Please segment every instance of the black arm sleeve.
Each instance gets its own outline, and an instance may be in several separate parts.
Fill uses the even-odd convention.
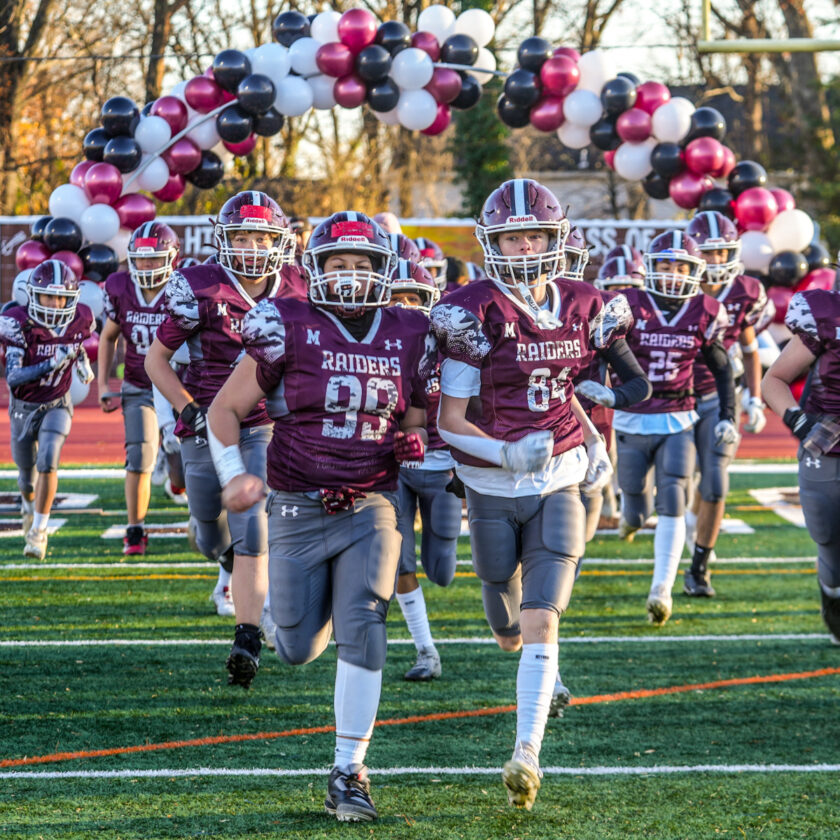
[[[605,350],[601,352],[602,357],[606,360],[618,376],[622,384],[613,388],[615,396],[615,408],[620,409],[647,399],[652,394],[652,387],[648,379],[625,339],[621,338],[615,341]]]
[[[721,342],[717,341],[710,345],[704,346],[702,352],[705,362],[714,376],[720,404],[719,419],[735,422],[735,386],[728,355]]]
[[[15,388],[41,378],[52,370],[51,360],[48,359],[35,365],[22,366],[23,351],[18,348],[8,348],[6,352],[6,379],[9,387]]]

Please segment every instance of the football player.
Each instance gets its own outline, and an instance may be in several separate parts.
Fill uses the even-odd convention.
[[[278,298],[262,301],[243,321],[243,339],[247,353],[214,401],[210,411],[211,446],[230,514],[264,502],[264,476],[247,469],[237,441],[240,422],[264,399],[275,425],[268,453],[270,586],[277,652],[288,664],[304,664],[320,656],[334,633],[338,657],[335,686],[336,741],[334,766],[330,774],[325,809],[342,821],[374,820],[377,815],[364,762],[378,707],[386,648],[386,616],[399,565],[400,537],[396,525],[398,463],[422,460],[425,435],[425,381],[435,362],[437,349],[428,332],[428,318],[407,308],[388,308],[390,270],[396,258],[381,227],[361,212],[337,212],[315,228],[303,258],[310,282],[308,302]]]
[[[735,224],[723,214],[713,211],[703,211],[696,214],[685,231],[696,243],[706,264],[701,283],[702,292],[715,298],[724,306],[729,322],[722,336],[722,344],[729,354],[736,382],[743,373],[749,393],[745,402],[748,417],[743,429],[751,433],[759,433],[766,424],[760,390],[761,368],[755,329],[768,301],[761,281],[743,274],[740,259],[740,241]],[[737,440],[730,443],[716,442],[714,433],[720,407],[714,378],[702,357],[697,357],[694,368],[694,388],[699,418],[694,428],[700,478],[698,491],[694,496],[692,508],[686,511],[686,543],[692,556],[691,565],[684,575],[684,593],[696,597],[713,597],[715,592],[711,584],[709,569],[724,513],[728,484],[728,468],[737,448]]]
[[[501,649],[521,652],[517,681],[517,732],[513,757],[504,765],[503,778],[511,805],[531,809],[540,785],[539,753],[558,672],[558,620],[568,605],[578,560],[584,549],[584,514],[579,491],[580,482],[601,483],[611,475],[605,445],[574,398],[572,379],[590,361],[595,348],[608,347],[631,318],[623,297],[605,305],[595,289],[562,277],[569,224],[554,193],[535,181],[516,178],[503,184],[486,199],[476,230],[489,280],[458,288],[432,310],[432,326],[441,348],[441,397],[438,426],[441,438],[452,447],[457,475],[465,484],[474,569],[481,580],[486,617]]]
[[[219,577],[212,597],[220,614],[229,613],[229,597],[232,589],[236,619],[235,640],[227,664],[230,683],[249,686],[259,665],[260,640],[258,627],[262,617],[269,635],[272,631],[267,610],[266,517],[263,505],[255,504],[250,509],[225,515],[220,486],[207,445],[206,411],[242,354],[242,319],[263,298],[294,293],[304,282],[294,265],[295,239],[284,214],[275,201],[263,193],[249,190],[229,198],[220,210],[213,229],[218,260],[173,273],[165,289],[166,316],[146,357],[146,369],[152,382],[180,415],[175,432],[181,439],[181,453],[197,547],[207,557],[221,562]],[[238,437],[251,473],[265,475],[265,454],[272,426],[262,401],[244,418]],[[190,361],[182,381],[169,364],[175,352],[185,341],[189,345]]]
[[[419,264],[426,268],[432,277],[438,289],[442,292],[446,291],[447,281],[447,260],[440,246],[430,239],[423,237],[416,237],[415,242],[420,252]]]
[[[629,288],[644,288],[644,270],[623,256],[615,256],[606,260],[599,269],[597,276],[594,282],[595,287],[602,291],[619,291]]]
[[[388,233],[387,235],[392,249],[399,259],[406,260],[419,265],[421,261],[421,255],[419,249],[414,241],[402,233]]]
[[[809,534],[817,545],[817,567],[822,616],[834,644],[840,644],[840,495],[840,338],[840,295],[837,291],[809,290],[793,295],[784,322],[794,335],[766,374],[762,383],[762,394],[768,405],[800,441],[798,477],[800,500]],[[790,385],[812,370],[803,407],[796,403]]]
[[[32,270],[27,279],[27,304],[10,306],[0,317],[0,338],[5,350],[5,374],[12,395],[9,409],[12,457],[18,469],[18,484],[21,494],[22,527],[26,538],[24,556],[38,560],[44,559],[47,547],[47,528],[58,482],[57,472],[62,448],[71,427],[73,408],[69,393],[75,366],[82,381],[88,384],[94,377],[82,343],[92,334],[94,318],[88,306],[78,303],[79,283],[68,266],[57,260],[46,260]]]

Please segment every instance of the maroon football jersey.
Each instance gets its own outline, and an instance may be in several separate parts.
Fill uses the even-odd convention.
[[[428,438],[427,450],[449,450],[448,445],[441,438],[438,431],[437,420],[440,401],[440,359],[438,358],[431,373],[426,381],[425,388],[427,403],[427,416],[426,427]]]
[[[478,281],[455,291],[431,310],[432,326],[443,356],[480,369],[481,383],[479,399],[470,401],[466,418],[491,437],[507,441],[517,440],[534,431],[550,430],[554,437],[554,456],[580,445],[585,435],[571,410],[574,378],[591,363],[596,351],[606,347],[627,329],[631,316],[623,296],[606,303],[593,287],[559,277],[548,285],[551,307],[550,312],[543,310],[541,326],[529,308],[495,281]],[[493,465],[454,449],[453,454],[460,463],[477,466]]]
[[[716,299],[701,293],[687,299],[679,309],[671,316],[661,310],[649,293],[643,289],[627,289],[622,291],[634,315],[634,327],[627,335],[628,344],[652,385],[653,393],[648,400],[623,408],[622,411],[646,414],[683,411],[695,408],[693,380],[694,363],[703,348],[720,339],[729,322],[724,306]]]
[[[275,294],[279,297],[306,300],[308,297],[308,285],[306,271],[300,266],[295,264],[282,266],[279,272],[280,278],[280,285]]]
[[[128,272],[117,272],[109,276],[105,284],[104,304],[107,317],[118,325],[125,342],[125,365],[124,380],[135,387],[148,389],[152,387],[144,366],[145,358],[154,339],[158,326],[166,317],[164,295],[165,285],[160,287],[152,301],[146,302],[141,291]]]
[[[274,489],[296,492],[348,486],[362,491],[396,489],[399,466],[393,454],[394,437],[409,406],[426,408],[425,383],[434,366],[438,353],[425,314],[398,307],[377,310],[369,332],[361,341],[355,340],[336,317],[308,302],[275,297],[261,302],[243,321],[243,339],[247,352],[257,361],[257,381],[267,396],[266,405],[275,426],[267,457],[268,484]]]
[[[23,351],[22,367],[27,367],[40,364],[53,356],[60,346],[75,349],[88,339],[93,331],[94,320],[91,310],[85,305],[78,302],[73,320],[59,332],[39,324],[30,318],[26,308],[18,305],[8,308],[0,317],[0,340],[5,348],[17,348]],[[39,379],[12,389],[13,396],[23,401],[42,404],[52,402],[64,396],[71,386],[74,364],[69,364],[59,369],[49,372]]]
[[[767,298],[762,282],[748,275],[741,275],[734,280],[732,284],[726,286],[716,298],[725,307],[729,322],[723,333],[722,341],[727,352],[735,344],[744,328],[755,325],[761,318],[767,303]],[[694,387],[696,395],[704,395],[715,391],[715,380],[702,356],[697,356],[694,368]]]

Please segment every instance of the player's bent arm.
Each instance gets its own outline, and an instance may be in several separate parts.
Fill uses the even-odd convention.
[[[621,338],[615,341],[601,354],[617,374],[622,384],[613,388],[614,402],[613,408],[623,408],[643,401],[649,398],[652,392],[651,384],[625,339]]]
[[[182,412],[185,406],[193,401],[192,397],[182,384],[177,375],[170,365],[170,361],[174,353],[156,337],[147,354],[144,365],[147,373],[152,382],[169,402],[176,411]]]
[[[98,374],[97,379],[99,403],[104,412],[110,412],[115,410],[120,406],[113,398],[102,396],[109,391],[109,378],[115,354],[117,342],[120,334],[119,324],[107,318],[100,334],[98,357]]]
[[[6,358],[5,377],[10,388],[15,388],[30,382],[35,381],[48,374],[54,369],[52,359],[48,359],[35,365],[22,366],[24,351],[16,347],[8,347],[6,351]]]
[[[734,422],[735,418],[735,388],[733,376],[728,354],[720,341],[715,341],[710,344],[703,346],[701,352],[706,363],[714,377],[720,405],[719,419]]]
[[[425,409],[414,406],[409,406],[400,424],[400,431],[406,435],[415,433],[419,435],[425,446],[428,444],[428,437],[426,429],[426,413]]]
[[[470,455],[500,466],[502,462],[502,449],[505,443],[491,437],[465,418],[470,397],[454,397],[442,392],[438,412],[438,431],[442,439],[448,444]]]
[[[584,443],[588,446],[596,440],[602,440],[601,436],[597,429],[592,422],[589,416],[578,401],[577,397],[573,396],[571,402],[571,408],[572,412],[582,427],[584,435]]]
[[[746,384],[752,396],[759,397],[761,386],[761,366],[758,351],[758,342],[753,325],[745,326],[739,337],[739,341],[743,354]]]
[[[798,336],[794,336],[783,349],[780,355],[765,374],[761,384],[761,393],[765,402],[778,416],[783,417],[788,409],[796,409],[798,405],[789,387],[794,381],[804,375],[817,359],[804,344]]]

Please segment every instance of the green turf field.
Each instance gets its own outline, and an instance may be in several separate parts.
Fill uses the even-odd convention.
[[[733,475],[728,513],[755,528],[755,534],[720,537],[718,556],[742,560],[718,565],[713,576],[719,597],[701,602],[676,595],[673,619],[661,630],[645,624],[645,604],[653,537],[640,536],[629,546],[610,536],[595,539],[561,628],[560,671],[577,700],[562,720],[550,720],[541,758],[546,775],[533,813],[510,810],[497,772],[513,746],[516,656],[489,644],[478,584],[466,562],[448,590],[423,585],[443,663],[443,678],[430,684],[407,684],[400,677],[415,659],[398,607],[389,616],[390,647],[377,730],[368,757],[380,821],[356,826],[337,823],[322,812],[326,772],[332,757],[334,650],[308,666],[289,669],[268,651],[251,691],[227,687],[224,663],[232,636],[232,620],[217,618],[208,599],[216,571],[189,550],[184,539],[153,539],[141,565],[123,560],[120,541],[100,537],[109,526],[123,523],[121,481],[62,479],[59,490],[99,495],[87,513],[53,514],[68,520],[51,540],[46,561],[32,565],[22,557],[23,538],[0,538],[0,578],[3,624],[0,634],[0,837],[39,838],[312,838],[346,836],[371,838],[840,838],[836,791],[840,775],[840,649],[830,645],[819,615],[812,545],[806,532],[756,504],[748,488],[795,485],[795,475]],[[187,517],[156,488],[149,522],[180,522]],[[14,491],[14,480],[0,480],[0,492]],[[462,540],[460,560],[469,561],[469,541]]]

